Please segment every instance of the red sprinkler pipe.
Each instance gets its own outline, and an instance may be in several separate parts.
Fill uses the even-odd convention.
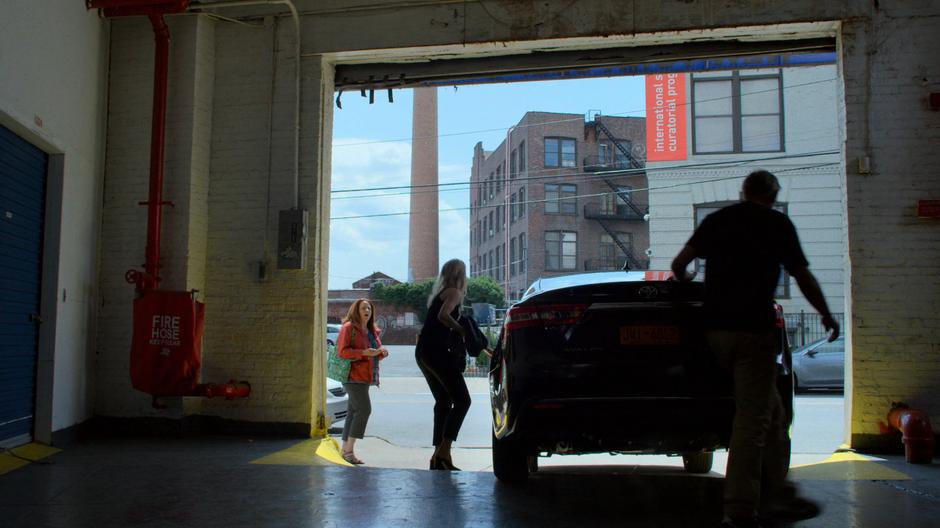
[[[198,396],[210,398],[217,396],[224,397],[228,400],[236,398],[244,398],[249,396],[251,391],[251,386],[249,382],[245,381],[238,382],[231,380],[225,384],[198,384],[189,396]]]
[[[151,140],[150,181],[148,199],[148,215],[145,278],[142,282],[138,282],[138,290],[156,289],[160,283],[159,270],[161,233],[162,229],[162,198],[164,167],[165,137],[169,40],[169,32],[162,15],[150,15],[149,18],[153,27],[155,38],[155,57]]]
[[[887,416],[890,427],[902,431],[902,439],[905,449],[906,462],[918,464],[931,463],[933,456],[933,451],[935,439],[928,415],[923,411],[909,408],[905,403],[894,403]]]
[[[166,203],[162,198],[164,163],[169,43],[170,39],[168,28],[163,18],[163,14],[184,12],[188,7],[190,0],[86,0],[86,8],[91,9],[101,9],[106,17],[143,15],[149,18],[155,34],[155,54],[149,191],[147,203],[148,211],[147,238],[145,273],[130,269],[125,276],[127,281],[135,284],[139,292],[155,289],[159,286],[160,248],[162,225],[162,208]]]

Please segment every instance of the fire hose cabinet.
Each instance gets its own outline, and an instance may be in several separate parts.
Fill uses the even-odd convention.
[[[157,396],[182,396],[191,394],[197,386],[200,374],[202,339],[204,331],[205,305],[194,300],[192,292],[177,291],[148,290],[133,302],[133,334],[130,367],[132,384],[135,389]]]

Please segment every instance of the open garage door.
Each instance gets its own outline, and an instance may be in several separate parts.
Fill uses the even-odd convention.
[[[46,174],[48,155],[5,128],[0,126],[0,446],[5,447],[18,445],[30,441],[33,433],[40,298],[40,286]]]
[[[762,41],[724,40],[662,45],[567,51],[533,50],[523,54],[501,55],[462,59],[448,57],[438,60],[432,57],[423,62],[395,62],[360,64],[341,64],[336,67],[335,86],[338,91],[371,90],[425,86],[451,86],[465,84],[501,83],[521,81],[550,80],[721,70],[796,66],[835,62],[835,38],[823,37],[810,39]]]

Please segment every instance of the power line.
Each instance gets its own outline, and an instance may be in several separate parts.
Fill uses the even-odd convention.
[[[435,192],[471,191],[476,187],[484,187],[493,183],[482,179],[475,182],[471,181],[441,183],[437,184],[405,185],[341,190],[335,192],[365,192],[391,190],[410,189],[406,192],[396,193],[385,193],[349,196],[333,197],[332,200],[362,199],[367,198],[397,196]],[[508,183],[561,178],[571,178],[578,182],[585,182],[597,179],[632,175],[650,169],[621,169],[609,171],[579,172],[560,172],[556,169],[546,169],[526,170],[527,174],[537,174],[535,176],[518,177],[496,181],[500,183],[504,181]],[[801,135],[798,142],[806,142],[818,138],[826,138],[829,134],[808,137]],[[695,167],[699,165],[684,165],[681,167]],[[759,134],[754,137],[766,136],[772,134]],[[537,176],[543,173],[551,173],[544,176]],[[832,152],[826,152],[818,155],[828,154]],[[415,191],[413,189],[427,189]],[[442,190],[441,187],[449,187]]]
[[[742,178],[740,175],[735,175],[703,180],[651,187],[631,189],[631,192],[659,190]],[[589,198],[613,195],[616,191],[577,195],[549,199],[529,200],[514,203],[518,204],[528,204],[561,201],[582,198]],[[427,214],[435,211],[424,211],[410,212],[380,213],[365,215],[357,215],[334,217],[329,220],[341,220],[400,216],[414,214]],[[778,173],[840,165],[842,162],[828,162],[817,164],[786,168],[777,171]],[[483,207],[476,207],[472,206],[455,208],[440,209],[436,212],[453,212],[496,207],[506,207],[506,202],[491,206]],[[725,162],[725,164],[733,166],[744,166],[759,160],[743,160],[735,162]],[[838,151],[832,151],[829,153],[838,153]]]

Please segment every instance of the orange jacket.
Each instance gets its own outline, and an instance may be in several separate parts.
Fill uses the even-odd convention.
[[[381,360],[380,356],[363,356],[364,350],[371,348],[366,330],[355,326],[350,322],[344,322],[337,338],[338,356],[353,360],[350,367],[348,382],[362,382],[371,384],[373,380],[373,365],[375,365],[375,384],[378,385],[378,372],[376,359]],[[377,334],[376,337],[377,345],[381,348],[381,342]]]

